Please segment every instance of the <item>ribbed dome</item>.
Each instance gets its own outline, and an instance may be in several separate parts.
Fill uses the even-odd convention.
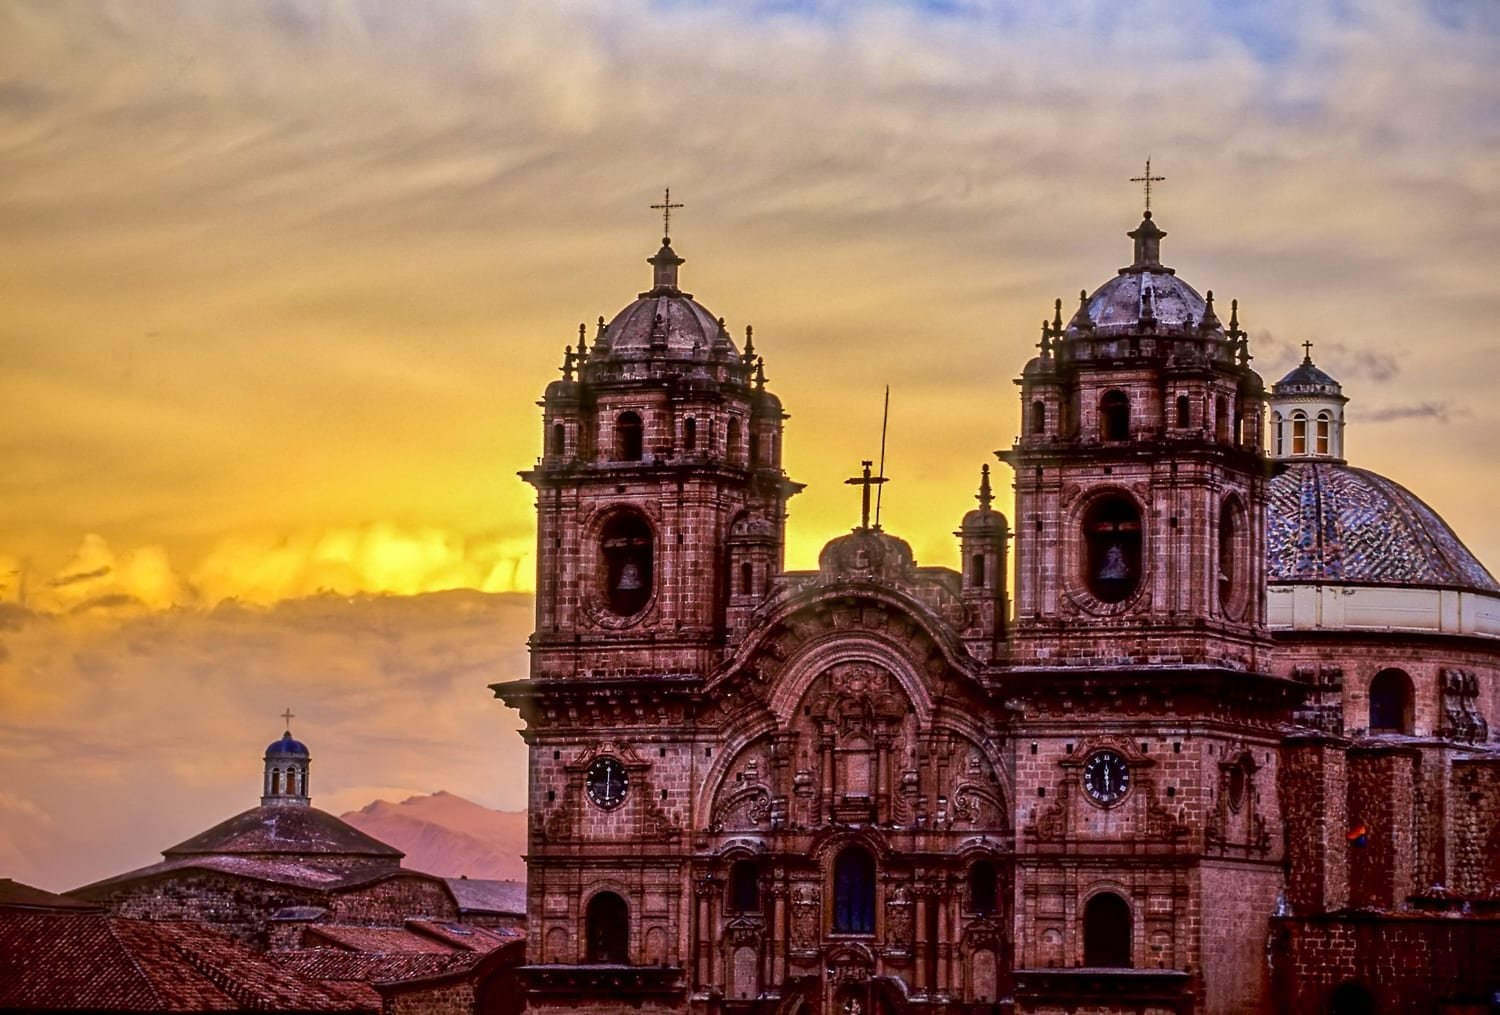
[[[1441,586],[1496,592],[1500,586],[1437,513],[1400,484],[1367,470],[1327,461],[1290,463],[1270,481],[1267,542],[1268,581]]]
[[[1204,319],[1207,303],[1192,286],[1165,269],[1134,270],[1117,276],[1098,288],[1087,300],[1088,316],[1097,332],[1112,329],[1135,331],[1149,321],[1157,327],[1197,328]],[[1069,325],[1069,331],[1076,331],[1082,321],[1076,313]],[[1222,331],[1215,322],[1214,329]]]
[[[673,358],[738,360],[739,354],[733,342],[714,316],[687,294],[678,292],[662,293],[651,292],[639,298],[620,311],[608,326],[593,350],[593,359],[645,357],[653,353]]]
[[[739,364],[740,358],[736,346],[719,320],[678,286],[678,269],[684,261],[671,248],[669,239],[664,236],[662,248],[647,262],[653,265],[653,286],[618,313],[596,342],[590,360],[594,363],[646,360],[651,358]]]
[[[274,756],[282,756],[300,758],[309,758],[308,748],[301,742],[294,739],[288,730],[282,737],[268,745],[265,753],[268,758]]]
[[[1309,354],[1302,362],[1273,385],[1273,395],[1341,395],[1341,385],[1331,376],[1314,365]]]

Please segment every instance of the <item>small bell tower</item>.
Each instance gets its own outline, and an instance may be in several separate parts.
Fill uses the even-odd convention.
[[[286,724],[285,733],[266,747],[264,763],[262,806],[281,805],[310,806],[309,776],[310,768],[310,753],[305,745],[292,737],[289,726],[293,715],[288,708],[282,716]]]

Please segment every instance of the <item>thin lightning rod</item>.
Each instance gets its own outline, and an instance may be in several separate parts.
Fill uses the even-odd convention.
[[[883,481],[886,450],[886,441],[889,411],[889,397],[890,389],[888,383],[885,388],[879,467],[878,475]],[[881,502],[884,482],[877,487],[876,500],[875,523],[874,529],[880,531],[880,522]]]

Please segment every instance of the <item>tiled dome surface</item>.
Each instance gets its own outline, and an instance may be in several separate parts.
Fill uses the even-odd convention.
[[[1290,464],[1270,481],[1267,540],[1268,580],[1272,582],[1336,582],[1457,587],[1490,592],[1500,591],[1500,586],[1440,516],[1402,485],[1369,471],[1331,462],[1299,462]]]

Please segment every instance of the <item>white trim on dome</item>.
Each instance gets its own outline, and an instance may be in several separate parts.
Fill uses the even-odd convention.
[[[1267,589],[1267,624],[1272,630],[1423,633],[1500,638],[1500,595],[1482,592],[1424,587],[1362,586],[1299,583],[1270,585]]]

